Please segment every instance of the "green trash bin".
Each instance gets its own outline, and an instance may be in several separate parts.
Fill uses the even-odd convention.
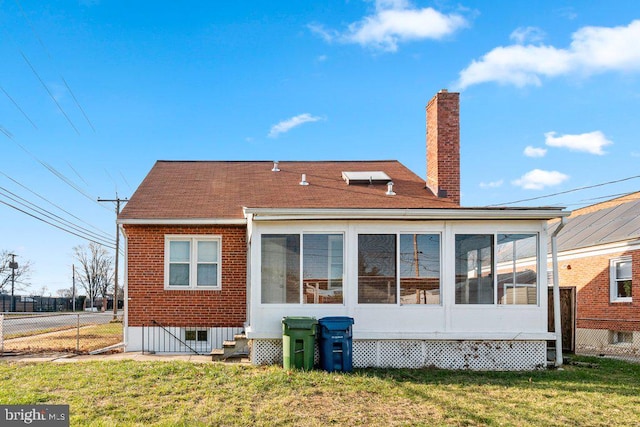
[[[312,370],[314,363],[316,330],[318,321],[312,317],[285,317],[282,319],[283,331],[283,369],[297,369]]]

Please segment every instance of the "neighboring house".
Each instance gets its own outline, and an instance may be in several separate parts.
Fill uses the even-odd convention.
[[[547,221],[566,214],[557,208],[460,208],[459,133],[459,94],[440,91],[427,105],[427,181],[422,179],[397,161],[291,161],[276,163],[260,161],[157,161],[117,219],[126,238],[126,351],[186,351],[190,348],[205,350],[220,346],[223,338],[244,329],[250,344],[253,364],[278,363],[282,360],[282,317],[287,316],[349,316],[353,318],[353,366],[416,367],[430,366],[465,369],[532,369],[546,365],[546,341],[556,337],[547,331],[547,275],[546,271]]]
[[[558,265],[560,286],[575,287],[577,292],[576,339],[576,351],[619,352],[640,354],[640,191],[621,197],[574,211],[565,221],[565,225],[558,235]],[[550,230],[556,229],[557,221],[550,222]]]

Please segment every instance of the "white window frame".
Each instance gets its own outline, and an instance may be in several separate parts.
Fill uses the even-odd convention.
[[[357,304],[365,307],[377,305],[411,307],[439,307],[443,305],[443,250],[444,246],[443,239],[443,233],[439,230],[425,230],[415,231],[412,229],[403,229],[393,232],[386,232],[382,231],[376,232],[367,229],[361,232],[356,232],[356,239],[361,235],[394,235],[396,240],[395,261],[396,265],[396,269],[394,281],[395,287],[395,295],[396,301],[393,303],[378,302],[374,303],[366,303],[358,302]],[[401,248],[400,244],[402,235],[437,235],[439,240],[439,246],[438,263],[439,273],[438,277],[439,283],[439,304],[403,304],[401,301]],[[358,276],[356,276],[356,287],[359,286],[358,281]],[[356,266],[356,272],[359,270]]]
[[[315,231],[301,230],[299,231],[275,230],[272,232],[265,232],[260,234],[260,247],[262,247],[262,240],[265,235],[295,235],[299,237],[299,271],[300,275],[299,280],[299,302],[281,302],[275,303],[263,302],[262,297],[262,283],[260,278],[260,305],[270,307],[281,305],[291,306],[295,305],[304,306],[317,305],[325,307],[328,306],[345,306],[346,278],[345,268],[346,248],[346,238],[344,230],[330,231]],[[343,303],[329,303],[325,304],[309,303],[304,302],[305,297],[304,278],[304,237],[307,235],[328,235],[330,239],[328,249],[329,254],[328,265],[328,287],[331,282],[331,246],[338,240],[330,238],[334,235],[342,237],[342,244],[340,245],[342,252],[342,274],[341,278]],[[260,270],[262,267],[262,253],[260,253]],[[327,290],[336,290],[335,286]]]
[[[218,235],[165,235],[164,266],[164,288],[168,290],[220,290],[222,286],[222,236]],[[189,278],[189,286],[169,286],[170,254],[170,243],[173,241],[190,241]],[[217,264],[217,285],[209,286],[197,285],[197,267],[198,265],[197,258],[198,243],[203,241],[214,241],[218,243],[218,259],[212,263],[207,264]]]
[[[632,302],[632,297],[617,297],[617,283],[619,279],[616,275],[616,267],[618,263],[625,262],[632,263],[632,257],[628,256],[624,256],[622,257],[614,258],[610,260],[610,302],[615,303],[628,302]],[[628,278],[633,281],[632,276]]]
[[[492,263],[493,299],[493,303],[479,304],[455,303],[455,295],[454,298],[454,304],[457,306],[486,306],[509,307],[535,307],[540,306],[541,290],[541,259],[539,255],[540,241],[540,233],[535,231],[506,231],[500,229],[492,231],[480,231],[476,232],[468,230],[454,232],[454,237],[461,234],[474,235],[492,235],[493,243]],[[498,280],[500,264],[497,259],[498,235],[507,235],[511,234],[529,235],[536,238],[535,264],[536,272],[536,304],[530,304],[500,303],[498,298],[499,290]],[[526,262],[524,258],[520,262]],[[455,265],[452,267],[455,269]]]

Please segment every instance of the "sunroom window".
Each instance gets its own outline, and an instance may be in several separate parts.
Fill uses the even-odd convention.
[[[505,234],[459,234],[455,236],[455,257],[456,285],[455,300],[456,304],[530,304],[534,305],[538,303],[538,239],[537,234]]]
[[[440,304],[440,234],[400,234],[400,304]]]
[[[344,250],[344,238],[342,234],[304,233],[306,234],[270,234],[262,235],[261,244],[261,302],[268,304],[297,304],[301,303],[314,304],[337,304],[343,302]]]
[[[494,273],[493,259],[494,251],[493,234],[460,234],[455,236],[455,265],[456,281],[455,298],[456,304],[494,304],[494,285],[493,281]]]
[[[359,234],[358,239],[358,303],[396,303],[396,234]]]
[[[359,234],[358,239],[358,304],[394,304],[398,302],[398,284],[399,286],[399,304],[440,304],[440,234]]]
[[[498,304],[537,304],[537,236],[529,234],[498,234],[496,255],[498,280]]]

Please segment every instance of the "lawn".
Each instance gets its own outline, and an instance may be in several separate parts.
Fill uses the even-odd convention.
[[[75,352],[86,353],[90,351],[116,344],[122,341],[122,323],[118,322],[82,326],[78,328],[62,327],[29,332],[28,334],[5,335],[4,351],[27,352]]]
[[[270,425],[318,426],[333,425],[486,425],[591,426],[640,425],[640,365],[612,360],[580,359],[597,363],[597,367],[567,366],[562,370],[511,373],[451,371],[430,369],[416,370],[388,370],[374,369],[358,370],[352,374],[286,371],[279,367],[259,367],[244,365],[207,364],[183,362],[142,362],[132,361],[68,363],[18,363],[0,362],[0,404],[70,404],[71,425],[125,426]]]

